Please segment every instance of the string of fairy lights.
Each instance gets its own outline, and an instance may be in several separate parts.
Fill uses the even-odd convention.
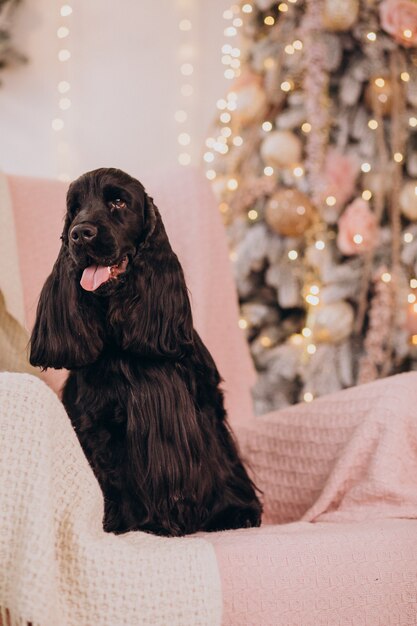
[[[217,137],[209,137],[206,141],[206,147],[209,149],[204,153],[203,158],[206,163],[210,164],[214,162],[216,152],[223,155],[227,154],[229,150],[228,142],[231,140],[234,146],[240,147],[243,143],[243,139],[238,135],[233,136],[233,131],[229,124],[232,118],[232,112],[236,110],[237,106],[236,102],[237,98],[236,92],[229,90],[225,98],[219,99],[216,104],[219,114],[219,119],[222,125],[220,133]],[[239,15],[241,9],[238,4],[233,4],[230,8],[224,11],[223,18],[226,22],[224,30],[225,42],[222,46],[221,51],[221,61],[224,67],[224,77],[228,80],[234,80],[240,76],[241,72],[240,66],[241,64],[240,57],[242,52],[236,42],[238,36],[239,30],[243,23],[242,19]],[[238,188],[238,181],[234,178],[228,178],[227,187],[231,192]],[[216,172],[213,168],[209,167],[206,172],[206,177],[212,181],[216,178]],[[252,11],[251,5],[245,4],[242,8],[243,13]],[[222,210],[221,204],[219,209]]]
[[[238,107],[239,94],[233,86],[226,96],[217,101],[219,135],[207,137],[203,159],[207,165],[206,177],[215,184],[218,174],[215,168],[216,154],[227,155],[231,146],[241,147],[245,140],[239,133],[239,125],[233,124],[233,113]],[[239,44],[239,30],[243,23],[242,14],[251,14],[255,8],[251,3],[234,4],[222,15],[226,23],[224,30],[225,42],[221,49],[221,61],[224,67],[224,75],[228,80],[235,81],[241,74],[241,50]],[[302,347],[306,359],[317,351],[311,320],[315,309],[320,306],[322,285],[318,276],[314,276],[303,288],[303,296],[306,306],[306,322],[300,333],[293,334],[289,339],[293,344]],[[375,76],[369,86],[380,107],[386,107],[391,97],[389,79],[384,76]],[[336,235],[333,230],[326,230],[321,223],[314,234],[313,244],[316,250],[324,251],[330,238],[334,239]],[[417,277],[412,277],[409,281],[409,292],[407,296],[409,310],[415,317],[417,330]],[[293,42],[285,46],[284,52],[289,56],[303,51],[304,44],[301,33]],[[240,184],[236,176],[232,171],[227,177],[225,184],[227,190],[235,192]],[[301,179],[306,175],[302,162],[293,164],[292,173],[295,179]],[[351,237],[359,252],[364,242],[364,237],[359,228]],[[280,82],[281,90],[288,93],[296,87],[290,76]],[[363,200],[368,202],[372,200],[375,191],[365,183],[361,196]],[[278,4],[278,11],[285,14],[292,4],[296,4],[298,0],[287,0]],[[373,169],[372,164],[364,160],[360,165],[361,175],[370,175]],[[370,130],[377,132],[380,122],[372,113],[367,123]],[[273,124],[268,119],[261,121],[261,128],[265,135],[273,131]],[[402,164],[405,154],[397,150],[391,156],[391,161],[396,164]],[[304,120],[300,126],[301,134],[307,136],[312,130],[311,124]],[[378,34],[371,30],[364,35],[371,46],[377,40]],[[329,195],[323,200],[328,207],[334,207],[338,201],[335,196]],[[390,283],[392,279],[391,271],[383,271],[379,279],[385,283]],[[271,338],[265,335],[260,337],[260,344],[267,348],[273,345]],[[247,215],[249,221],[255,222],[259,216],[255,209],[249,208]],[[295,262],[299,257],[299,251],[291,248],[288,252],[288,259]],[[273,15],[266,15],[263,20],[266,26],[273,27],[276,21]],[[410,75],[403,68],[398,77],[404,84],[410,81]],[[415,235],[408,231],[403,234],[403,240],[406,245],[412,243]],[[273,176],[277,171],[270,165],[266,165],[263,170],[265,176]],[[417,128],[417,116],[411,115],[408,120],[409,129]],[[242,330],[248,329],[248,321],[242,316],[237,323]],[[312,393],[306,389],[303,397],[305,402],[311,402],[314,398]],[[228,211],[228,205],[223,199],[219,204],[220,211],[224,214]],[[417,184],[414,188],[415,198],[410,198],[417,213]],[[275,59],[265,58],[264,63],[265,69],[274,64]],[[415,34],[409,29],[405,29],[403,33],[405,38],[412,38]],[[412,334],[411,339],[412,344],[417,345],[417,334]],[[236,260],[236,252],[231,249],[230,256],[232,261]]]
[[[71,88],[69,80],[69,62],[71,58],[71,53],[69,45],[70,29],[71,18],[74,10],[70,4],[63,4],[59,6],[59,24],[56,33],[58,47],[57,56],[59,64],[59,79],[56,86],[57,94],[57,109],[56,114],[53,118],[51,124],[52,129],[56,137],[57,159],[57,178],[62,181],[70,181],[70,176],[69,170],[70,166],[70,154],[68,138],[68,113],[72,105],[71,100],[69,96]]]
[[[194,115],[195,99],[194,95],[196,90],[195,81],[195,66],[197,50],[194,40],[194,36],[196,29],[196,12],[197,8],[193,0],[177,0],[179,41],[178,54],[179,70],[181,82],[179,93],[179,98],[178,107],[174,115],[175,120],[177,124],[178,162],[181,166],[187,166],[191,164],[193,160],[193,152],[191,128]]]

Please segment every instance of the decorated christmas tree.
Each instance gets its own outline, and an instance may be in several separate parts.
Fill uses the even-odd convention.
[[[235,39],[223,47],[223,60],[232,86],[226,97],[218,102],[219,114],[204,156],[228,234],[241,307],[240,327],[247,337],[259,376],[254,391],[256,410],[261,413],[404,370],[417,368],[417,4],[414,0],[288,0],[278,3],[267,0],[255,0],[232,7],[225,17],[231,20],[224,33]]]

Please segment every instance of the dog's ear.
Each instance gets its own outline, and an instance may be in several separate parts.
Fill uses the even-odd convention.
[[[151,199],[145,193],[144,231],[138,246],[138,250],[133,260],[133,281],[129,284],[130,293],[126,301],[121,304],[122,308],[118,314],[119,319],[117,324],[123,349],[151,357],[160,356],[178,358],[187,352],[193,341],[193,325],[191,308],[182,268],[176,255],[172,250],[158,210]]]
[[[36,321],[30,338],[30,361],[32,365],[44,368],[52,367],[58,369],[65,368],[70,369],[86,365],[95,361],[102,350],[103,344],[103,333],[99,310],[90,294],[81,289],[76,275],[71,269],[72,265],[66,245],[63,243],[51,274],[46,281],[41,293],[37,309]]]

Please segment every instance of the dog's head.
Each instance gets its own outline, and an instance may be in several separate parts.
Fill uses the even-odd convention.
[[[31,339],[31,363],[42,367],[75,368],[94,362],[102,352],[104,347],[135,352],[151,358],[159,357],[178,358],[192,342],[193,332],[191,311],[182,269],[170,245],[158,210],[140,182],[118,169],[102,168],[83,175],[70,185],[67,196],[67,209],[60,253],[52,271],[43,288],[38,305],[37,316]]]
[[[132,268],[132,261],[155,223],[155,213],[153,204],[140,182],[118,169],[106,169],[102,168],[83,175],[70,185],[67,196],[67,212],[62,240],[68,248],[69,254],[80,277],[80,283],[83,289],[94,292],[98,295],[107,295],[115,291],[118,285],[124,282],[127,274]]]

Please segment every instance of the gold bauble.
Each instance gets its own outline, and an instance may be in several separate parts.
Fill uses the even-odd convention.
[[[307,229],[311,226],[314,216],[314,208],[308,196],[301,192],[295,189],[280,189],[271,197],[267,205],[265,213],[265,218],[267,223],[272,230],[281,235],[291,237],[298,237],[304,234]]]
[[[336,32],[340,32],[349,30],[357,20],[359,12],[359,0],[324,0],[323,22],[326,29]]]
[[[369,109],[373,112],[380,110],[382,116],[389,116],[392,110],[392,85],[390,79],[384,76],[373,76],[371,79],[365,93],[365,102]]]
[[[399,202],[403,215],[411,221],[417,221],[417,180],[410,180],[403,185],[399,198]]]
[[[273,167],[284,168],[288,168],[295,164],[300,162],[302,154],[302,142],[295,134],[290,131],[284,130],[278,130],[269,133],[262,142],[260,150],[262,158],[265,164]]]
[[[311,309],[307,323],[312,331],[314,340],[318,342],[337,343],[348,337],[352,332],[354,317],[353,307],[345,301],[339,301]]]

